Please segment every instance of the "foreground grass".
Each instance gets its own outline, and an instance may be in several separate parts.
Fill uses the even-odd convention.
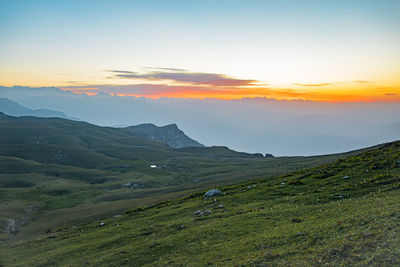
[[[199,193],[171,201],[165,201],[143,208],[136,208],[117,218],[111,218],[75,227],[66,227],[41,236],[33,240],[16,242],[1,246],[0,259],[5,266],[143,266],[197,266],[212,265],[243,266],[253,265],[280,266],[396,266],[400,265],[400,156],[400,143],[394,143],[385,147],[330,164],[273,178],[259,180],[220,188],[225,194],[207,200]],[[197,210],[206,211],[201,217],[193,215]]]

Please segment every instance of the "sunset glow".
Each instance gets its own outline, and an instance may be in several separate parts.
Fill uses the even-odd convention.
[[[305,100],[329,102],[372,102],[376,101],[391,102],[395,102],[400,101],[400,94],[399,87],[382,85],[372,81],[360,80],[344,82],[309,83],[295,83],[289,84],[285,87],[280,87],[253,79],[240,79],[221,74],[191,72],[184,70],[165,69],[143,73],[114,70],[109,72],[113,74],[107,78],[120,83],[118,84],[84,85],[64,86],[60,89],[80,94],[94,95],[101,93],[123,96],[145,97],[155,99],[163,97],[182,98],[196,98],[203,99],[207,98],[224,99],[223,100],[259,97],[289,100]]]
[[[258,87],[256,88],[244,88],[232,90],[228,89],[221,89],[217,90],[209,89],[203,89],[173,88],[157,93],[158,92],[138,93],[127,93],[129,92],[119,93],[119,89],[105,91],[111,95],[141,97],[146,97],[156,99],[163,97],[182,98],[197,98],[201,99],[210,98],[229,100],[230,99],[236,99],[258,97],[272,98],[280,100],[307,100],[329,102],[372,102],[376,101],[391,102],[399,102],[400,98],[398,93],[380,93],[381,90],[371,90],[369,93],[364,90],[356,90],[352,91],[348,90],[343,90],[324,92],[316,90],[307,92],[303,90],[283,89],[274,89]],[[64,90],[79,94],[96,95],[100,92],[105,92],[103,89],[92,89],[88,90],[68,88],[62,88]]]
[[[88,1],[63,1],[56,4],[51,1],[3,1],[0,13],[0,32],[3,37],[0,43],[0,86],[54,86],[76,93],[95,95],[101,92],[114,95],[158,98],[162,97],[235,99],[253,97],[339,102],[400,101],[400,49],[400,19],[396,12],[400,7],[398,1],[341,1],[329,2],[308,0],[280,3],[273,1],[251,1],[245,5],[238,1],[170,1],[166,2],[160,1],[99,1],[95,3]]]

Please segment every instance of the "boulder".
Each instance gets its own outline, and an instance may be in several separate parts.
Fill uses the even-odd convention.
[[[219,195],[223,192],[221,191],[216,189],[212,189],[212,190],[207,191],[204,196],[206,197],[210,197],[214,196]]]

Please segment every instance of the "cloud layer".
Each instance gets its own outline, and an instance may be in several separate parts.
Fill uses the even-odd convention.
[[[141,73],[123,70],[109,70],[108,72],[114,73],[113,74],[112,78],[133,79],[155,81],[164,81],[162,80],[177,82],[181,82],[196,85],[225,86],[251,86],[258,81],[254,80],[239,79],[230,77],[223,74],[208,73],[196,72],[191,72],[186,70],[170,68],[150,68],[153,70],[145,73]]]
[[[372,82],[364,80],[333,82],[307,83],[291,83],[292,86],[282,87],[273,86],[255,79],[240,79],[223,74],[198,72],[175,68],[142,67],[143,72],[136,72],[128,70],[104,70],[108,75],[105,80],[113,82],[111,83],[81,85],[70,82],[71,86],[62,86],[63,90],[81,94],[93,95],[103,93],[111,95],[145,97],[156,99],[161,97],[182,98],[193,98],[204,99],[208,98],[223,99],[234,99],[263,97],[281,100],[304,100],[328,102],[372,102],[376,101],[393,102],[400,102],[399,88],[393,87],[382,87]]]

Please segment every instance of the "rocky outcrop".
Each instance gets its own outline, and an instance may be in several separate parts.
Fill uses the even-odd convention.
[[[183,131],[178,128],[176,124],[172,124],[160,127],[153,124],[140,124],[142,125],[132,126],[122,129],[123,130],[133,135],[138,137],[147,139],[164,143],[174,148],[195,147],[203,147],[203,145],[192,139],[186,135]]]

